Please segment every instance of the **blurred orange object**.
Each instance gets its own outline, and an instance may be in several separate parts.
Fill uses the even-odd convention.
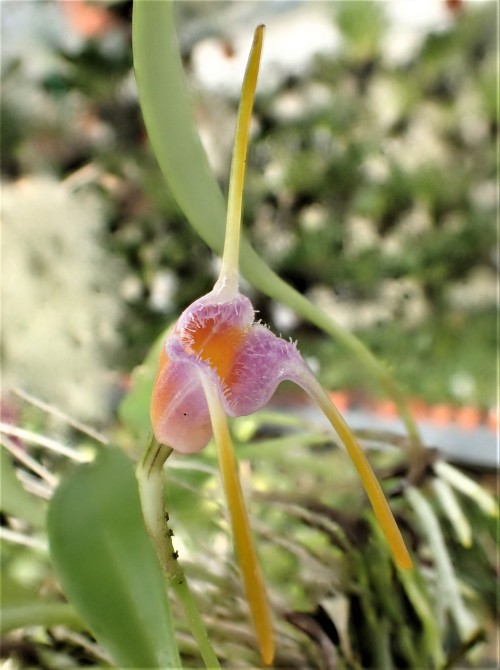
[[[381,416],[386,417],[384,418],[394,417],[398,416],[398,411],[396,405],[393,401],[387,400],[383,400],[377,404],[377,413]]]
[[[481,423],[481,415],[480,410],[474,407],[466,406],[458,409],[456,415],[456,422],[460,427],[471,430],[477,428]]]
[[[500,419],[499,412],[493,408],[488,414],[487,423],[488,426],[492,431],[497,432],[500,427]]]
[[[412,398],[409,402],[410,412],[411,410],[412,415],[416,420],[420,421],[425,420],[429,413],[429,407],[423,401],[418,398]]]
[[[434,423],[438,425],[444,426],[448,425],[453,422],[454,414],[453,409],[451,406],[443,404],[438,404],[430,408],[429,415],[429,420]]]
[[[341,412],[347,411],[350,407],[351,403],[351,398],[349,394],[341,391],[332,391],[328,394],[331,400],[337,407]]]
[[[116,24],[116,20],[112,13],[104,6],[99,6],[93,3],[91,4],[85,0],[59,0],[59,5],[71,26],[80,36],[87,38],[100,37]]]
[[[462,11],[463,7],[463,0],[445,0],[445,3],[450,12],[456,15],[457,15]]]

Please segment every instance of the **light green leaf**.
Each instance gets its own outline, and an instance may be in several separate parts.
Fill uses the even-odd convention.
[[[477,626],[474,618],[467,608],[463,598],[438,520],[431,505],[417,487],[409,486],[405,491],[405,496],[413,509],[431,550],[436,572],[436,604],[438,611],[438,622],[442,624],[443,615],[447,611],[454,620],[462,639],[467,639],[475,630]]]
[[[122,667],[174,668],[180,667],[170,608],[160,567],[142,520],[138,492],[132,464],[123,452],[115,448],[105,448],[92,464],[81,466],[62,482],[49,506],[48,525],[51,554],[56,572],[67,598],[98,640],[107,650],[117,664]]]
[[[494,517],[499,517],[499,508],[498,503],[492,495],[482,486],[453,466],[443,461],[439,461],[434,465],[434,469],[437,475],[447,482],[458,491],[475,502],[485,514]]]
[[[432,484],[438,500],[443,510],[451,524],[458,539],[464,548],[470,548],[472,544],[472,529],[468,520],[461,508],[453,490],[451,486],[446,480],[438,478],[434,478]]]
[[[431,667],[442,667],[444,660],[444,652],[442,646],[442,638],[437,619],[428,598],[428,593],[420,573],[416,570],[399,570],[398,575],[416,615],[418,616],[422,630],[422,650],[423,654],[427,654],[428,659],[432,659],[432,663]]]

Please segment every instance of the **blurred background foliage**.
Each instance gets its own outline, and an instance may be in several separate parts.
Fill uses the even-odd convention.
[[[417,27],[405,35],[411,48],[398,54],[388,13],[379,3],[338,2],[321,8],[339,42],[333,54],[319,53],[303,62],[283,53],[278,65],[263,67],[261,91],[257,100],[245,200],[245,227],[252,242],[277,273],[359,335],[394,371],[408,392],[431,400],[491,406],[494,397],[495,305],[495,220],[497,205],[495,137],[498,127],[496,100],[496,31],[494,3],[464,3],[459,11],[447,10],[444,1],[434,29]],[[55,387],[81,375],[73,347],[83,349],[89,379],[102,377],[103,354],[110,368],[127,371],[141,360],[153,339],[188,303],[212,286],[215,259],[187,224],[167,191],[144,135],[131,65],[129,2],[109,3],[105,12],[89,16],[73,9],[81,3],[27,3],[6,5],[3,17],[2,167],[4,183],[4,217],[20,223],[4,226],[10,261],[4,269],[4,361],[6,377],[56,400],[68,397],[65,390],[54,398]],[[226,186],[240,74],[228,68],[255,9],[251,3],[209,5],[190,2],[177,5],[183,56],[193,90],[200,130],[219,180]],[[263,318],[285,335],[299,340],[304,354],[318,361],[324,382],[331,387],[360,387],[364,374],[331,342],[283,308],[260,296],[252,296]],[[299,3],[267,3],[270,49],[287,15],[307,10]],[[50,378],[37,364],[51,331],[59,344],[61,365]],[[47,334],[35,347],[19,311],[35,319],[41,308]],[[106,321],[106,352],[88,351],[95,321]],[[73,282],[54,269],[69,246],[78,251],[70,266]],[[103,396],[116,381],[111,373],[102,381],[98,405],[113,406]],[[71,333],[74,309],[91,315]],[[45,206],[39,204],[48,187],[62,192]],[[214,69],[229,73],[225,87],[211,75]],[[81,399],[89,417],[103,412]],[[46,260],[33,268],[33,246]],[[51,299],[39,300],[41,278]],[[422,374],[422,361],[434,374]],[[17,265],[34,271],[14,273]],[[23,234],[35,241],[28,249]],[[103,293],[116,304],[109,307]]]
[[[176,2],[182,56],[193,95],[199,128],[213,167],[224,189],[227,185],[232,137],[242,69],[236,66],[256,22],[268,22],[267,50],[293,20],[303,29],[290,48],[263,68],[256,106],[245,198],[245,229],[251,241],[276,272],[353,331],[392,369],[407,392],[429,401],[492,407],[495,394],[496,320],[497,112],[497,10],[495,2],[429,2],[423,3],[435,22],[395,24],[394,2],[277,3]],[[130,393],[130,373],[181,309],[212,287],[218,261],[189,227],[168,191],[144,135],[133,74],[130,38],[131,2],[40,2],[6,3],[2,8],[2,74],[1,123],[3,239],[3,416],[32,431],[39,441],[3,434],[9,452],[26,445],[44,469],[34,475],[26,462],[14,471],[2,448],[2,519],[7,530],[29,538],[28,545],[2,541],[3,598],[6,603],[59,602],[60,595],[46,550],[44,506],[61,476],[75,465],[40,445],[40,435],[71,442],[82,459],[97,451],[101,437],[56,414],[66,413],[96,425],[136,457],[149,428],[147,408],[156,352],[136,372]],[[374,457],[413,553],[419,557],[419,571],[407,578],[392,567],[352,474],[321,427],[307,417],[269,413],[234,422],[233,431],[252,500],[252,516],[278,622],[279,667],[357,668],[380,667],[463,667],[472,662],[494,663],[494,644],[474,657],[479,638],[495,639],[498,520],[479,494],[455,487],[463,519],[449,501],[449,481],[432,467],[420,483],[438,521],[438,533],[453,559],[452,590],[459,592],[459,608],[439,596],[443,565],[433,555],[437,535],[426,536],[427,509],[419,496],[402,498],[406,460],[396,437],[365,435],[365,440],[387,447]],[[202,456],[168,462],[168,493],[177,542],[220,657],[247,668],[256,661],[223,513],[212,450]],[[75,614],[67,610],[54,627],[49,619],[32,620],[28,632],[6,637],[3,653],[25,667],[64,668],[78,663],[105,666],[110,659],[82,629]],[[377,390],[335,344],[287,310],[244,287],[265,321],[295,340],[328,387]],[[50,414],[7,392],[12,386],[26,389],[53,404]],[[199,662],[191,637],[179,628],[184,658]],[[313,33],[311,11],[318,12],[332,46],[322,49],[323,32]],[[315,53],[296,58],[318,39]]]

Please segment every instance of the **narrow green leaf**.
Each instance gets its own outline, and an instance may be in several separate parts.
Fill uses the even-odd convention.
[[[98,456],[95,462],[81,466],[65,479],[56,492],[49,508],[48,526],[51,554],[56,572],[67,598],[98,640],[107,650],[117,664],[122,667],[176,668],[180,666],[170,608],[159,563],[143,524],[136,481],[132,463],[120,449],[106,448]]]
[[[449,483],[455,489],[475,502],[485,514],[495,517],[499,517],[500,511],[497,500],[483,487],[472,479],[453,466],[444,461],[439,461],[434,465],[434,469],[437,475]]]
[[[421,651],[423,655],[427,654],[427,658],[432,660],[432,667],[442,667],[444,660],[444,652],[442,646],[442,638],[441,633],[435,613],[430,603],[426,586],[419,572],[416,569],[411,571],[399,570],[398,575],[416,615],[418,616],[422,629],[422,647]]]
[[[470,548],[472,544],[472,529],[469,522],[461,508],[454,492],[451,486],[446,480],[439,478],[434,478],[432,484],[438,500],[442,508],[454,530],[456,536],[464,548]]]
[[[45,525],[45,505],[43,501],[37,499],[25,490],[16,475],[14,467],[5,447],[1,447],[0,452],[0,478],[1,490],[0,507],[1,511],[8,515],[14,516],[24,520],[32,526],[39,529]]]

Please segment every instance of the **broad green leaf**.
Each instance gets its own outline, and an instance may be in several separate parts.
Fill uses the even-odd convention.
[[[223,245],[226,204],[208,161],[197,132],[191,105],[185,83],[176,34],[171,0],[135,1],[133,16],[133,46],[134,64],[142,112],[150,141],[159,164],[172,193],[191,224],[210,248],[220,254]],[[395,381],[386,369],[358,338],[342,328],[332,319],[275,274],[259,256],[243,236],[241,241],[240,260],[241,272],[253,286],[268,296],[282,302],[341,343],[368,372],[374,376],[385,390],[394,400],[413,442],[420,444],[418,430],[407,407],[404,396]]]
[[[14,467],[8,453],[3,446],[0,450],[0,476],[1,490],[0,507],[1,511],[8,515],[14,516],[24,520],[32,526],[39,529],[45,525],[45,505],[43,501],[37,499],[25,490],[16,475]]]
[[[116,663],[121,667],[176,668],[180,666],[170,608],[159,563],[143,524],[137,487],[132,464],[123,452],[115,448],[104,448],[93,463],[81,466],[65,479],[57,490],[49,508],[48,527],[51,554],[57,576],[69,601]]]

